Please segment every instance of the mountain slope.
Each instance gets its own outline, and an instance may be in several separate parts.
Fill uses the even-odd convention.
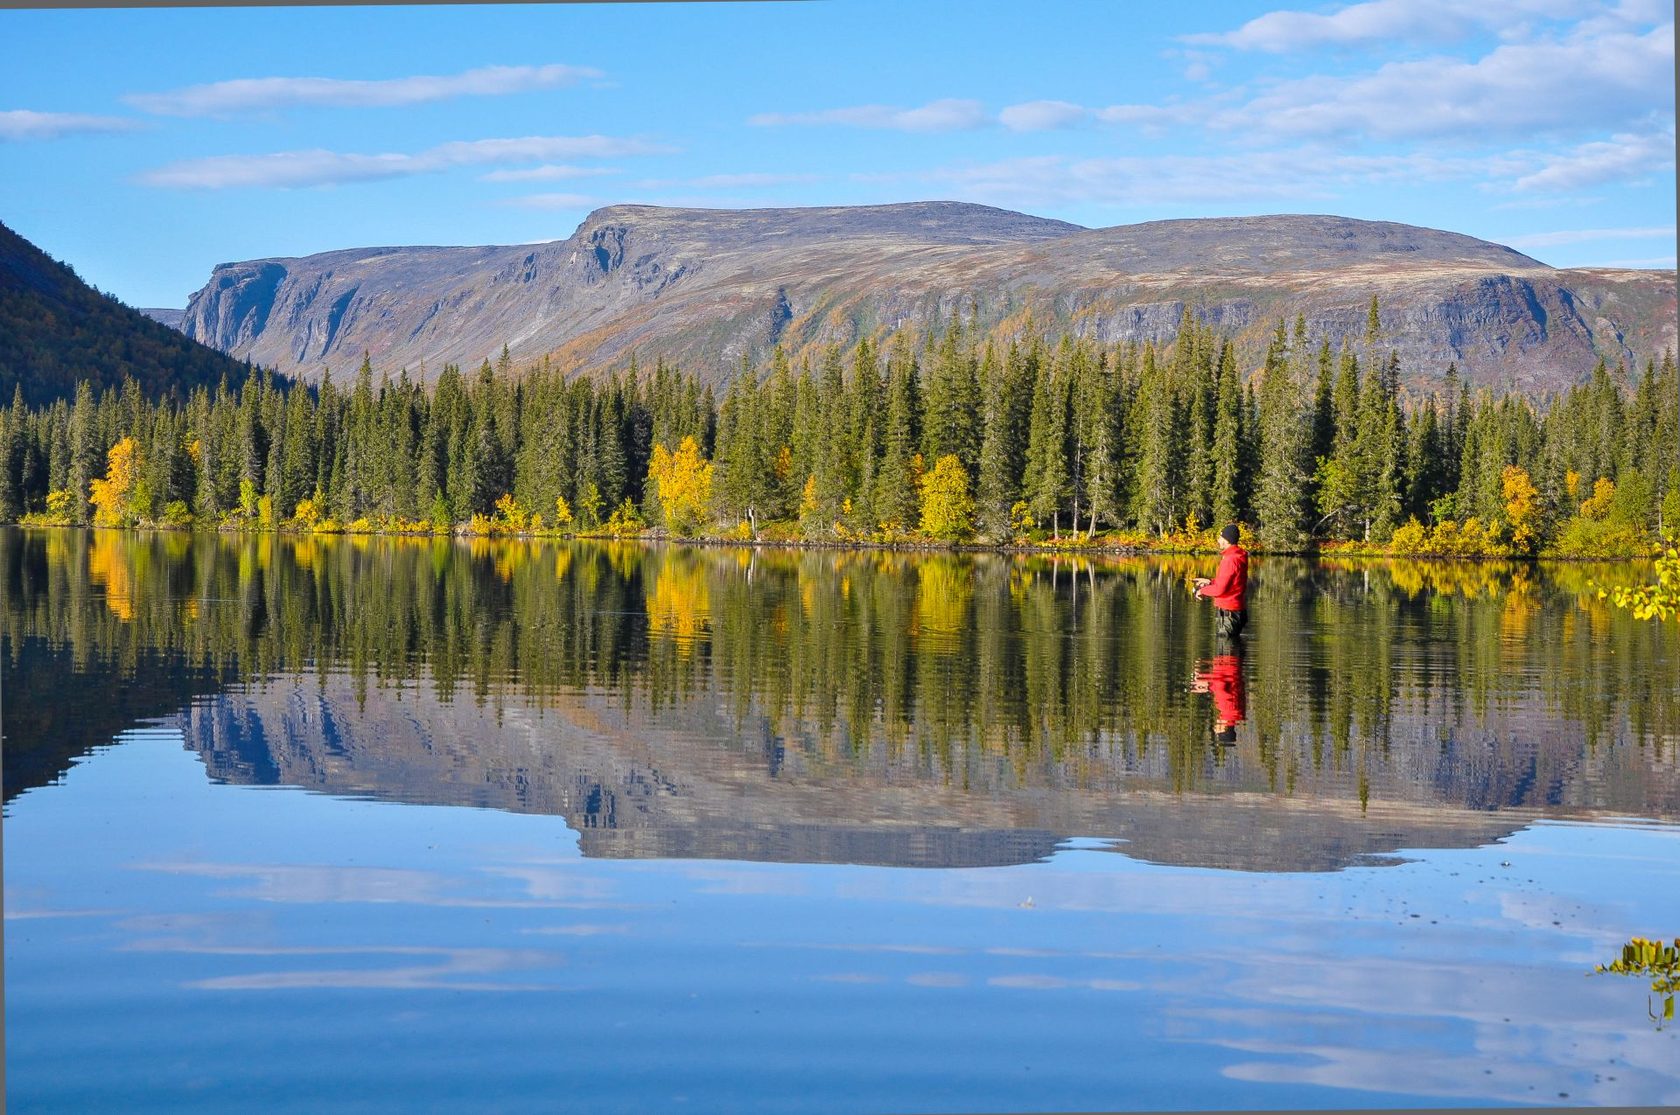
[[[473,365],[508,346],[520,363],[547,357],[571,371],[660,356],[717,383],[779,343],[793,352],[977,314],[982,328],[1015,331],[1028,322],[1052,335],[1067,331],[1108,342],[1172,339],[1185,306],[1234,334],[1244,363],[1256,365],[1277,319],[1303,315],[1315,336],[1362,337],[1370,297],[1382,300],[1385,337],[1414,376],[1438,376],[1453,361],[1474,381],[1543,392],[1581,378],[1599,356],[1636,362],[1676,344],[1674,272],[1556,270],[1508,248],[1448,232],[1320,215],[1166,221],[1094,230],[982,206],[946,202],[851,208],[726,211],[617,206],[595,211],[567,240],[512,247],[367,249],[221,265],[185,309],[184,332],[225,351],[304,376],[355,364],[366,351],[381,368],[438,371],[445,362]]]
[[[24,398],[34,405],[73,395],[79,381],[90,380],[97,389],[121,384],[125,376],[132,376],[149,396],[217,383],[223,375],[242,376],[243,363],[201,344],[89,287],[70,270],[0,223],[0,395],[0,403],[10,403],[15,385],[22,384]]]

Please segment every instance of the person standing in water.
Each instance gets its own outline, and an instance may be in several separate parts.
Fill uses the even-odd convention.
[[[1246,606],[1248,553],[1239,543],[1240,535],[1238,526],[1232,523],[1221,530],[1221,560],[1214,578],[1196,578],[1193,584],[1194,594],[1211,599],[1216,611],[1218,636],[1228,639],[1238,637],[1247,625],[1248,615]]]

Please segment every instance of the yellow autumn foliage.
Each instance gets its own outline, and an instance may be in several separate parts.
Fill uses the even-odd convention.
[[[692,531],[704,521],[711,503],[714,465],[701,455],[698,444],[692,436],[683,438],[674,455],[661,443],[654,447],[647,475],[653,483],[666,525],[679,533]]]
[[[90,500],[95,507],[94,524],[100,526],[114,527],[124,525],[133,517],[128,501],[138,473],[137,446],[133,438],[125,436],[109,450],[106,476],[92,479]]]
[[[128,561],[128,545],[124,536],[101,532],[94,535],[88,553],[88,568],[90,580],[103,587],[106,607],[121,622],[132,622],[135,617],[135,579]]]
[[[1502,496],[1505,502],[1505,514],[1510,527],[1512,545],[1520,552],[1532,552],[1537,542],[1538,491],[1526,470],[1519,466],[1509,464],[1503,471],[1501,477]]]
[[[689,556],[673,557],[663,563],[646,599],[648,623],[651,634],[673,640],[679,653],[686,657],[692,653],[696,639],[708,631],[710,623],[710,594],[705,564]]]
[[[960,541],[972,535],[974,503],[969,491],[969,477],[960,460],[953,453],[939,457],[932,470],[922,478],[921,529],[925,534],[944,541]]]
[[[1592,496],[1580,504],[1579,512],[1582,517],[1591,520],[1602,520],[1608,515],[1615,497],[1616,487],[1613,481],[1601,476],[1595,483]]]

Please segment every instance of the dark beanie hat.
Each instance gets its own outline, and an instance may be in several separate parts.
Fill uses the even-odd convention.
[[[1224,526],[1220,534],[1221,539],[1232,544],[1237,544],[1240,539],[1239,527],[1235,523]]]

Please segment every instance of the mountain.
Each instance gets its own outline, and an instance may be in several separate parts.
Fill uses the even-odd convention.
[[[1094,230],[984,206],[939,202],[865,207],[727,211],[616,205],[596,211],[566,240],[522,246],[379,248],[219,265],[185,310],[182,331],[221,350],[309,378],[328,366],[347,370],[368,353],[378,367],[436,374],[447,361],[472,366],[508,347],[519,364],[547,357],[569,371],[663,357],[715,384],[780,343],[797,357],[812,347],[978,315],[981,327],[1010,335],[1029,323],[1052,336],[1069,331],[1105,342],[1172,339],[1185,307],[1232,333],[1245,365],[1257,366],[1277,320],[1303,315],[1314,336],[1362,338],[1371,296],[1381,299],[1384,336],[1413,378],[1437,378],[1452,361],[1473,381],[1542,393],[1582,378],[1600,356],[1637,363],[1676,345],[1675,272],[1551,268],[1514,250],[1459,234],[1384,222],[1301,215],[1169,221]]]
[[[1537,729],[1531,709],[1491,711],[1478,731],[1458,722],[1444,747],[1439,711],[1397,713],[1393,748],[1368,769],[1368,799],[1362,799],[1346,773],[1302,763],[1290,794],[1269,789],[1258,766],[1234,756],[1198,791],[1186,791],[1164,770],[1145,771],[1070,758],[1052,774],[954,780],[911,755],[819,767],[786,756],[770,722],[753,714],[742,724],[709,693],[650,713],[608,694],[553,695],[539,704],[509,693],[489,703],[443,698],[426,686],[397,691],[366,687],[343,673],[272,675],[195,702],[170,720],[218,783],[296,786],[336,796],[553,815],[577,832],[584,855],[973,867],[1043,860],[1070,837],[1117,837],[1118,851],[1147,862],[1239,870],[1318,871],[1396,862],[1401,849],[1474,847],[1494,842],[1542,818],[1583,820],[1608,815],[1675,816],[1680,806],[1680,779],[1639,748],[1607,748],[1589,760],[1579,726],[1560,720]]]
[[[118,385],[131,375],[149,396],[217,383],[223,375],[243,377],[244,364],[200,343],[88,286],[68,267],[56,261],[9,228],[0,223],[0,397],[0,404],[9,403],[19,383],[28,402],[36,405],[74,394],[79,381],[90,380],[96,389]]]
[[[176,330],[180,329],[185,317],[185,311],[180,309],[164,308],[139,308],[140,313],[164,325]]]

